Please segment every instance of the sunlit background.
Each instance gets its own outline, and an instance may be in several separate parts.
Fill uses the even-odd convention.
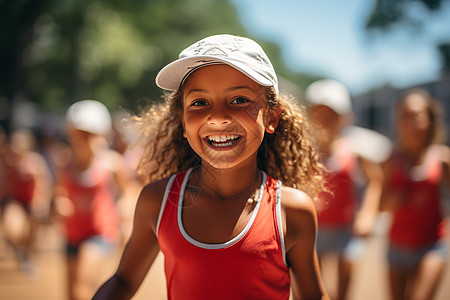
[[[154,83],[155,75],[164,65],[175,59],[181,50],[195,41],[210,34],[227,33],[251,37],[261,44],[271,59],[280,78],[281,90],[292,94],[302,102],[304,89],[314,80],[327,77],[340,81],[351,91],[356,124],[393,136],[391,114],[393,101],[405,90],[412,87],[423,87],[439,99],[447,112],[445,118],[448,129],[450,121],[450,0],[327,0],[315,1],[279,0],[140,0],[132,1],[110,0],[20,0],[0,0],[0,124],[7,132],[20,127],[32,128],[37,135],[48,134],[62,135],[63,114],[70,104],[80,99],[96,99],[106,104],[111,111],[138,112],[148,104],[161,99],[161,91]],[[0,267],[0,299],[26,299],[22,298],[2,298],[2,289],[13,296],[23,285],[24,279],[2,281],[10,275]],[[63,273],[52,266],[50,283]],[[51,290],[54,298],[48,295],[42,299],[58,299],[61,290]],[[34,284],[36,291],[48,292],[48,286]],[[371,249],[375,256],[379,248]]]
[[[230,33],[252,37],[264,46],[272,60],[286,90],[300,98],[306,85],[318,77],[331,77],[344,83],[352,93],[360,122],[368,127],[377,127],[377,120],[365,120],[363,111],[377,106],[371,99],[382,89],[394,89],[385,101],[391,102],[399,89],[441,81],[448,83],[450,42],[450,2],[445,0],[399,1],[367,0],[323,1],[271,1],[267,0],[227,1],[156,1],[142,0],[131,3],[120,1],[2,1],[1,3],[1,15],[0,124],[8,129],[23,125],[36,127],[43,126],[40,115],[62,113],[68,105],[79,99],[92,98],[101,100],[112,110],[123,108],[138,110],[151,101],[159,100],[161,92],[154,84],[155,73],[166,63],[176,58],[180,50],[199,38],[216,33]],[[435,95],[445,103],[450,102],[448,89]],[[372,98],[368,99],[367,93],[372,93]]]

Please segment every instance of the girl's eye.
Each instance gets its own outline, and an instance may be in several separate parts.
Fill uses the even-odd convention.
[[[208,102],[206,100],[202,99],[198,99],[194,100],[191,104],[191,106],[204,106],[208,105]]]
[[[244,97],[236,97],[236,99],[235,97],[231,103],[234,104],[240,104],[248,102],[252,102],[250,100]]]

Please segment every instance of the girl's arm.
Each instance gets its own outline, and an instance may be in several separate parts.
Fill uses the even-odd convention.
[[[353,226],[353,231],[357,236],[366,237],[371,233],[375,225],[377,215],[379,211],[383,187],[383,171],[380,164],[370,161],[360,157],[359,162],[367,180],[360,208],[356,214]]]
[[[121,261],[117,270],[113,276],[101,286],[93,298],[95,300],[107,299],[109,300],[130,299],[137,291],[154,261],[159,251],[159,247],[156,235],[156,229],[159,212],[165,189],[168,180],[161,180],[145,187],[141,193],[136,206],[133,229],[131,236],[123,253]]]
[[[443,169],[443,173],[441,185],[442,201],[441,208],[442,206],[444,216],[449,219],[450,215],[450,147],[446,146],[447,145],[442,145],[441,148],[442,163]]]
[[[395,181],[394,177],[395,167],[394,157],[392,155],[390,158],[381,164],[382,174],[382,187],[380,203],[380,211],[383,211],[393,213],[397,210],[398,206],[401,204],[403,197],[402,198],[403,189],[396,187]]]
[[[449,192],[450,188],[450,147],[446,146],[447,145],[442,145],[441,148],[442,157],[443,171],[443,183],[445,187]]]
[[[330,300],[324,288],[321,276],[317,254],[315,248],[315,244],[317,232],[317,219],[313,202],[308,195],[298,190],[284,187],[281,196],[284,215],[285,227],[285,239],[288,265],[291,271],[291,285],[294,299],[315,299]]]

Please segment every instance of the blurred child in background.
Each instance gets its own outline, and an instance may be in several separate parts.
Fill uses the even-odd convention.
[[[50,172],[45,160],[42,155],[35,150],[36,142],[33,132],[27,129],[18,129],[13,131],[10,137],[9,144],[2,156],[4,171],[4,181],[3,183],[4,197],[2,201],[2,227],[3,233],[7,241],[12,247],[22,270],[32,278],[36,278],[37,274],[37,270],[31,259],[33,244],[35,239],[36,231],[40,222],[48,218],[53,184]]]
[[[426,91],[419,89],[414,89],[406,92],[396,103],[395,116],[396,134],[395,147],[392,155],[384,165],[385,177],[385,185],[383,201],[383,208],[391,211],[393,215],[389,236],[389,247],[388,254],[390,287],[392,299],[432,299],[437,289],[443,273],[448,254],[447,244],[444,240],[444,225],[443,194],[449,191],[450,185],[450,149],[442,144],[442,120],[441,111],[437,101]]]
[[[374,161],[374,155],[367,151],[361,151],[361,147],[352,147],[355,143],[352,136],[344,133],[350,127],[353,117],[350,96],[346,88],[341,83],[328,79],[314,82],[308,86],[305,92],[306,99],[310,105],[309,110],[309,119],[315,128],[315,137],[322,162],[326,169],[326,186],[329,191],[320,193],[316,206],[318,217],[318,231],[317,250],[321,263],[325,255],[334,254],[338,259],[338,275],[337,294],[335,299],[342,300],[346,299],[354,263],[360,258],[363,248],[363,241],[358,237],[364,237],[370,234],[374,225],[378,209],[382,183],[381,169]],[[359,136],[359,143],[375,143],[371,140],[374,136],[378,138],[376,134],[367,130],[353,128],[351,133],[357,132]]]
[[[137,198],[137,192],[133,188],[135,183],[133,172],[126,164],[121,154],[109,148],[109,140],[112,128],[112,123],[109,111],[102,103],[92,100],[84,100],[75,103],[69,107],[66,114],[67,128],[67,137],[69,144],[65,159],[57,173],[57,185],[55,194],[55,204],[58,214],[63,217],[66,239],[66,249],[68,269],[68,291],[70,300],[81,300],[88,299],[102,279],[101,275],[102,267],[107,257],[116,248],[120,235],[119,220],[116,203],[120,197]]]

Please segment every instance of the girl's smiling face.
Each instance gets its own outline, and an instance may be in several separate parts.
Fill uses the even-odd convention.
[[[203,161],[218,169],[230,168],[256,159],[257,151],[263,139],[265,132],[273,133],[277,124],[277,114],[269,113],[265,91],[260,85],[239,71],[225,64],[217,64],[200,68],[190,75],[183,89],[183,106],[182,119],[184,134],[193,150],[201,157]]]
[[[405,145],[416,146],[424,145],[429,139],[432,128],[427,100],[421,94],[410,94],[400,105],[399,110],[397,113],[397,129],[401,139]]]

